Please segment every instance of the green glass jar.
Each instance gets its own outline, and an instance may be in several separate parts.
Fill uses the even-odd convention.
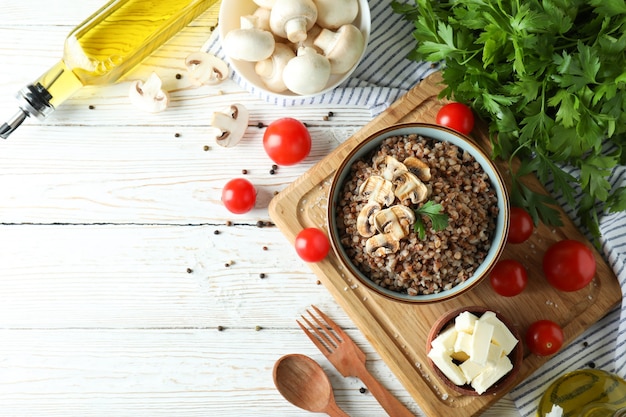
[[[626,381],[615,375],[602,370],[586,369],[566,373],[553,382],[548,388],[540,400],[537,412],[537,417],[626,417]]]

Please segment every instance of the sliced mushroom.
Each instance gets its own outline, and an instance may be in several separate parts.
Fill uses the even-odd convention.
[[[370,237],[376,234],[376,228],[374,222],[375,216],[381,209],[381,205],[376,202],[368,202],[361,210],[357,218],[356,226],[359,234],[364,237]]]
[[[217,84],[225,80],[229,75],[229,68],[226,63],[214,55],[201,51],[197,51],[187,56],[185,62],[186,67],[189,73],[189,77],[192,82],[197,85],[207,84],[212,85]]]
[[[389,155],[387,155],[385,159],[385,167],[382,176],[389,181],[393,181],[404,172],[407,172],[408,170],[406,166],[395,158]]]
[[[431,178],[431,174],[429,165],[425,162],[418,158],[414,157],[409,157],[403,161],[403,162],[409,171],[416,175],[420,180],[425,181],[429,181]]]
[[[386,233],[390,234],[399,240],[408,235],[411,227],[415,221],[415,214],[411,209],[403,205],[393,205],[395,206],[379,211],[374,218],[374,223],[377,230],[381,233]]]
[[[394,183],[395,187],[394,192],[395,196],[402,202],[408,199],[413,203],[417,204],[425,200],[428,195],[428,187],[415,175],[409,171],[405,171],[396,177]]]
[[[221,135],[217,136],[216,139],[217,144],[226,147],[232,147],[238,144],[245,132],[248,126],[249,112],[242,104],[233,104],[223,112],[214,112],[212,116],[210,124],[221,131]]]
[[[169,103],[169,96],[167,92],[162,90],[162,81],[156,73],[152,73],[148,79],[144,82],[139,80],[132,83],[129,90],[129,96],[131,103],[141,110],[152,113],[160,112],[166,109]]]
[[[367,239],[365,247],[366,253],[372,256],[385,256],[388,254],[394,253],[399,250],[400,244],[399,240],[390,234],[385,234],[379,233]]]
[[[395,199],[393,188],[393,183],[380,176],[370,176],[363,182],[359,188],[359,193],[367,198],[371,202],[376,202],[382,205],[387,206],[391,205]]]

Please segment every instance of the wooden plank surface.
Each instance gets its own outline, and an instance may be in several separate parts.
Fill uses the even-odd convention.
[[[0,142],[0,415],[14,417],[242,417],[303,417],[312,415],[286,402],[275,389],[270,374],[275,360],[286,353],[303,353],[317,360],[330,376],[338,403],[352,416],[381,416],[385,413],[370,393],[359,393],[362,383],[356,378],[342,378],[297,327],[295,320],[312,302],[321,307],[366,351],[370,371],[419,417],[426,415],[325,286],[317,284],[318,277],[296,256],[288,239],[275,227],[257,228],[257,220],[269,220],[267,206],[274,193],[288,186],[371,120],[369,109],[349,107],[303,107],[284,109],[259,100],[230,80],[217,87],[192,88],[184,77],[178,81],[174,75],[184,72],[183,57],[204,45],[218,12],[214,8],[167,43],[127,78],[140,78],[156,70],[171,91],[172,106],[156,116],[135,110],[127,101],[128,82],[80,91],[43,122],[30,119],[9,139]],[[26,0],[3,4],[0,26],[0,123],[16,112],[15,91],[32,81],[60,58],[64,37],[79,22],[103,4],[103,0]],[[264,155],[261,143],[263,130],[251,126],[241,144],[231,150],[220,149],[211,139],[210,113],[238,101],[250,108],[252,125],[290,115],[310,125],[314,142],[312,154],[299,166],[281,168],[275,176],[268,173],[272,162]],[[241,175],[244,168],[261,193],[254,211],[235,217],[224,210],[219,198],[221,187],[230,178]],[[484,414],[488,417],[520,417],[511,400],[506,396]],[[330,109],[336,116],[323,120]]]
[[[511,320],[522,335],[533,321],[548,317],[562,325],[568,343],[602,317],[622,299],[618,281],[599,253],[595,252],[598,270],[593,282],[584,289],[573,293],[565,293],[555,290],[543,279],[541,269],[541,256],[552,243],[565,238],[586,240],[563,212],[564,227],[556,229],[540,225],[526,243],[507,246],[502,256],[519,260],[526,266],[530,277],[529,285],[523,293],[513,298],[501,297],[494,293],[486,279],[477,288],[449,301],[424,305],[413,305],[391,301],[376,294],[358,282],[349,272],[342,268],[335,254],[331,253],[325,261],[310,266],[391,368],[427,415],[475,416],[481,413],[508,391],[495,395],[475,397],[458,395],[441,383],[429,367],[425,349],[427,336],[433,323],[445,312],[464,306],[479,305],[498,311]],[[326,214],[329,186],[336,169],[348,152],[375,131],[396,123],[415,121],[432,123],[442,103],[437,97],[442,87],[440,74],[436,73],[422,82],[378,117],[350,138],[298,180],[272,200],[269,210],[274,221],[291,241],[302,228],[312,226],[326,228]],[[518,380],[523,380],[547,360],[527,353]],[[478,144],[489,152],[489,140],[483,129],[477,128],[472,135]],[[535,177],[526,179],[528,185],[535,190],[544,191]],[[505,174],[506,167],[500,163],[499,169]]]

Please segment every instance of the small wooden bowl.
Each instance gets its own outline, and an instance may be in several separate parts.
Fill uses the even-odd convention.
[[[511,322],[495,310],[480,306],[470,306],[449,311],[438,319],[431,328],[427,340],[426,352],[428,353],[431,349],[431,342],[444,330],[453,324],[457,316],[466,311],[470,312],[479,317],[484,313],[488,311],[493,311],[496,315],[498,319],[502,321],[517,339],[518,343],[508,356],[513,366],[512,370],[503,377],[482,394],[478,394],[471,385],[467,384],[461,386],[457,385],[447,378],[443,372],[428,358],[430,366],[441,381],[448,387],[458,393],[469,396],[492,395],[500,392],[515,381],[523,360],[524,351],[523,346],[523,342],[517,329],[511,323]]]

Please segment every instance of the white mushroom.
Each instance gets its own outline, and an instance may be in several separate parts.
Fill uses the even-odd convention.
[[[283,80],[283,72],[289,61],[296,56],[292,49],[288,46],[282,43],[276,43],[274,53],[267,59],[257,62],[255,66],[255,71],[260,77],[268,89],[275,92],[282,92],[288,89]]]
[[[323,50],[325,55],[330,61],[333,74],[342,74],[348,72],[358,61],[365,47],[365,40],[360,30],[355,26],[351,24],[341,26],[336,32],[324,28],[317,37],[314,42],[316,46]]]
[[[271,9],[274,6],[275,0],[253,0],[254,2],[254,3],[263,8]]]
[[[318,10],[318,16],[317,23],[322,26],[329,29],[336,29],[346,24],[353,23],[357,16],[359,9],[358,0],[314,0]]]
[[[225,80],[229,75],[229,69],[226,63],[214,55],[201,51],[197,51],[187,56],[185,62],[186,67],[189,73],[189,77],[192,82],[197,85],[208,84],[212,85],[217,84]]]
[[[222,112],[214,112],[210,122],[211,126],[220,130],[221,134],[215,138],[217,143],[218,144],[225,147],[232,147],[238,144],[245,132],[248,126],[249,112],[242,104],[234,104]]]
[[[248,18],[248,16],[241,17],[241,28],[232,30],[227,33],[222,44],[225,52],[230,58],[240,60],[254,62],[269,58],[273,52],[275,47],[275,39],[271,32],[254,27],[254,21]]]
[[[273,33],[295,43],[304,41],[307,37],[307,33],[315,23],[318,15],[316,6],[313,0],[275,0],[274,6],[271,8],[270,25]]]
[[[253,24],[256,28],[271,32],[269,21],[270,19],[271,9],[263,7],[258,7],[252,15],[248,16],[248,18],[252,19]]]
[[[327,84],[331,74],[331,68],[329,60],[325,57],[317,53],[314,48],[302,47],[298,49],[297,56],[289,61],[283,72],[283,80],[288,89],[297,94],[304,95],[308,95],[317,93],[323,90]]]
[[[132,83],[129,90],[129,96],[131,103],[141,110],[152,113],[160,112],[166,109],[169,103],[169,96],[167,92],[162,90],[162,81],[156,73],[152,73],[148,79],[144,82],[139,80]]]

